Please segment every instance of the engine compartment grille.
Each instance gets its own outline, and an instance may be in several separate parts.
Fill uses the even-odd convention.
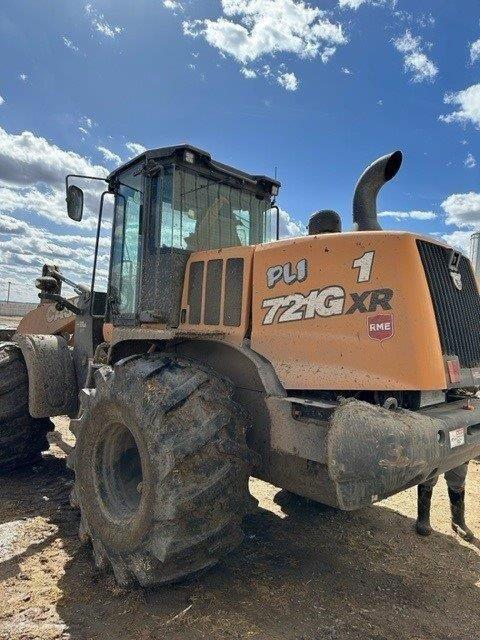
[[[480,365],[480,299],[474,274],[470,262],[465,256],[461,255],[457,268],[461,281],[461,290],[456,287],[449,267],[452,250],[433,243],[417,239],[417,244],[427,279],[434,308],[443,354],[458,356],[461,367],[475,367]]]

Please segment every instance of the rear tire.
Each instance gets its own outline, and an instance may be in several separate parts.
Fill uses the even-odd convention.
[[[20,349],[16,344],[9,342],[0,342],[0,473],[9,472],[17,468],[28,466],[40,461],[42,451],[48,450],[49,444],[45,434],[54,429],[54,425],[48,418],[38,419],[32,418],[28,412],[28,372]]]
[[[98,568],[111,567],[118,583],[125,587],[135,582],[145,586],[174,582],[218,562],[223,555],[240,544],[243,538],[241,523],[248,506],[249,451],[245,443],[246,418],[242,410],[231,399],[232,387],[212,371],[187,360],[165,355],[154,354],[150,356],[134,356],[118,363],[114,368],[103,366],[95,372],[95,389],[85,389],[81,396],[81,418],[71,421],[71,428],[78,441],[68,463],[75,471],[75,484],[72,500],[81,510],[80,537],[92,541],[95,562]]]

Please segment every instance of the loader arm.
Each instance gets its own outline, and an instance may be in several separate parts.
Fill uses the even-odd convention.
[[[55,302],[41,302],[38,306],[27,314],[20,322],[17,329],[17,333],[24,334],[61,335],[74,333],[75,319],[75,314],[67,309],[57,310]],[[68,301],[75,303],[78,298],[74,297]]]

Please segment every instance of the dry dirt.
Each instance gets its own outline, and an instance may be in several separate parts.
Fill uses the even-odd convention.
[[[18,317],[16,317],[0,316],[0,329],[16,329],[19,323],[22,318]]]
[[[94,569],[89,549],[77,540],[78,514],[69,507],[68,496],[73,479],[59,447],[53,444],[43,463],[35,469],[0,479],[0,639],[143,640],[249,639],[253,640],[396,639],[476,639],[480,637],[480,581],[479,543],[466,544],[450,531],[445,483],[440,481],[434,497],[433,522],[436,532],[428,539],[417,538],[412,529],[415,510],[415,490],[410,490],[357,513],[344,513],[294,498],[261,481],[251,480],[251,490],[260,501],[260,509],[245,522],[246,542],[217,568],[174,587],[124,591],[116,586],[111,576]],[[468,482],[468,520],[480,537],[480,465],[473,461]],[[58,428],[66,435],[66,420],[57,420]]]

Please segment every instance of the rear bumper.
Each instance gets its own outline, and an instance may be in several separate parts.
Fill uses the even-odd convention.
[[[347,510],[358,509],[444,472],[480,455],[480,399],[472,399],[468,410],[465,401],[447,403],[415,412],[405,410],[391,411],[359,401],[347,401],[338,407],[333,414],[325,437],[326,453],[326,467],[336,495],[335,506]]]

